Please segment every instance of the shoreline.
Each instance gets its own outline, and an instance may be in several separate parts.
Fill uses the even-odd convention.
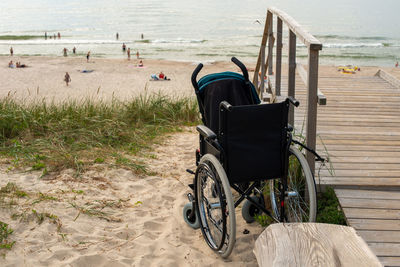
[[[194,92],[191,82],[191,75],[198,62],[188,62],[164,60],[158,60],[141,58],[144,64],[144,68],[136,67],[139,61],[134,54],[130,62],[126,59],[91,58],[88,64],[84,56],[55,57],[39,56],[0,56],[0,77],[3,77],[0,86],[0,97],[11,95],[17,99],[28,101],[36,99],[44,99],[57,102],[70,99],[79,100],[89,97],[98,100],[106,101],[115,98],[122,100],[145,94],[161,93],[169,96],[180,97],[194,97]],[[204,62],[205,66],[199,75],[199,78],[209,73],[228,71],[241,72],[231,61]],[[374,75],[379,69],[383,69],[400,79],[400,68],[371,66],[369,67],[361,67],[361,71],[353,75]],[[343,75],[337,71],[337,67],[332,65],[319,65],[319,77]],[[171,81],[150,81],[151,74],[157,74],[162,71]],[[10,60],[19,61],[23,64],[28,64],[27,68],[12,69],[7,67]],[[72,80],[69,86],[64,83],[64,76],[68,71]],[[255,69],[255,62],[244,61],[249,70]],[[282,65],[282,75],[286,75],[287,67]],[[89,71],[94,70],[90,73],[82,73],[83,70]],[[253,74],[250,70],[249,74],[251,78]]]

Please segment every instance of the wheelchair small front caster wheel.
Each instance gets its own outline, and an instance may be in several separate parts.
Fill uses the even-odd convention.
[[[200,224],[199,219],[194,212],[192,218],[190,218],[190,214],[192,213],[193,205],[192,203],[186,203],[183,209],[183,216],[184,220],[191,228],[196,229],[200,228]]]
[[[262,212],[258,207],[248,200],[246,200],[243,205],[242,210],[242,216],[247,223],[251,223],[255,221],[255,217],[256,215],[260,215]],[[260,197],[254,196],[252,196],[251,199],[255,201],[257,203],[261,205],[263,205],[264,201]]]

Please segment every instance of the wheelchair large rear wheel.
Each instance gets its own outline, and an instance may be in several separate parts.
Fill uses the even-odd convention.
[[[222,166],[215,156],[206,153],[201,159],[196,171],[195,180],[195,196],[197,207],[196,211],[200,222],[200,228],[204,238],[210,247],[224,258],[228,257],[232,251],[235,243],[236,233],[235,209],[229,182],[225,172]]]
[[[291,146],[289,150],[289,165],[287,181],[288,188],[285,194],[284,204],[285,216],[284,221],[291,222],[314,222],[316,218],[317,201],[316,198],[316,188],[314,178],[307,161],[303,154],[295,147]],[[275,219],[280,220],[281,204],[282,206],[281,195],[282,185],[280,179],[270,180],[270,194],[272,210]]]

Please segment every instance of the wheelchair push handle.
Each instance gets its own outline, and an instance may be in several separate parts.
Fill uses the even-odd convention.
[[[246,81],[250,80],[249,79],[248,72],[244,64],[239,60],[235,57],[233,57],[232,56],[231,61],[238,66],[241,70]]]
[[[296,107],[298,107],[300,104],[300,102],[291,96],[289,96],[288,95],[287,100]]]
[[[196,93],[199,89],[197,81],[197,77],[199,73],[203,67],[203,65],[204,64],[200,63],[193,72],[191,78],[192,84],[195,89],[196,89]]]

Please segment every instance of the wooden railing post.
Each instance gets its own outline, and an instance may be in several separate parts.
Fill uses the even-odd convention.
[[[269,34],[268,47],[268,75],[272,75],[273,73],[273,48],[274,44],[273,29],[273,17],[272,13],[271,13],[269,25],[268,36]]]
[[[254,85],[257,89],[257,94],[258,92],[261,98],[262,96],[258,84],[258,74],[260,70],[260,67],[264,64],[265,56],[265,52],[266,44],[268,37],[269,21],[272,20],[272,14],[271,12],[267,12],[267,16],[263,34],[263,36],[259,53],[259,55],[254,73],[253,79],[253,83]],[[261,85],[261,80],[260,83]]]
[[[307,124],[307,128],[306,139],[308,148],[315,150],[316,146],[316,135],[317,121],[318,85],[318,72],[319,54],[319,50],[309,47],[308,64],[308,79],[307,83],[308,89],[308,97]],[[307,151],[307,160],[309,164],[312,174],[315,170],[315,156],[311,153]]]
[[[296,73],[295,75],[296,65],[296,37],[295,32],[294,34],[292,30],[289,30],[289,42],[288,63],[288,96],[296,97],[295,96],[295,79]],[[290,125],[294,126],[294,107],[290,105],[289,114],[289,118],[288,120]]]
[[[276,95],[279,96],[281,95],[281,68],[282,48],[282,21],[278,16],[277,21],[277,34],[276,53],[276,60],[275,81],[275,85]]]

